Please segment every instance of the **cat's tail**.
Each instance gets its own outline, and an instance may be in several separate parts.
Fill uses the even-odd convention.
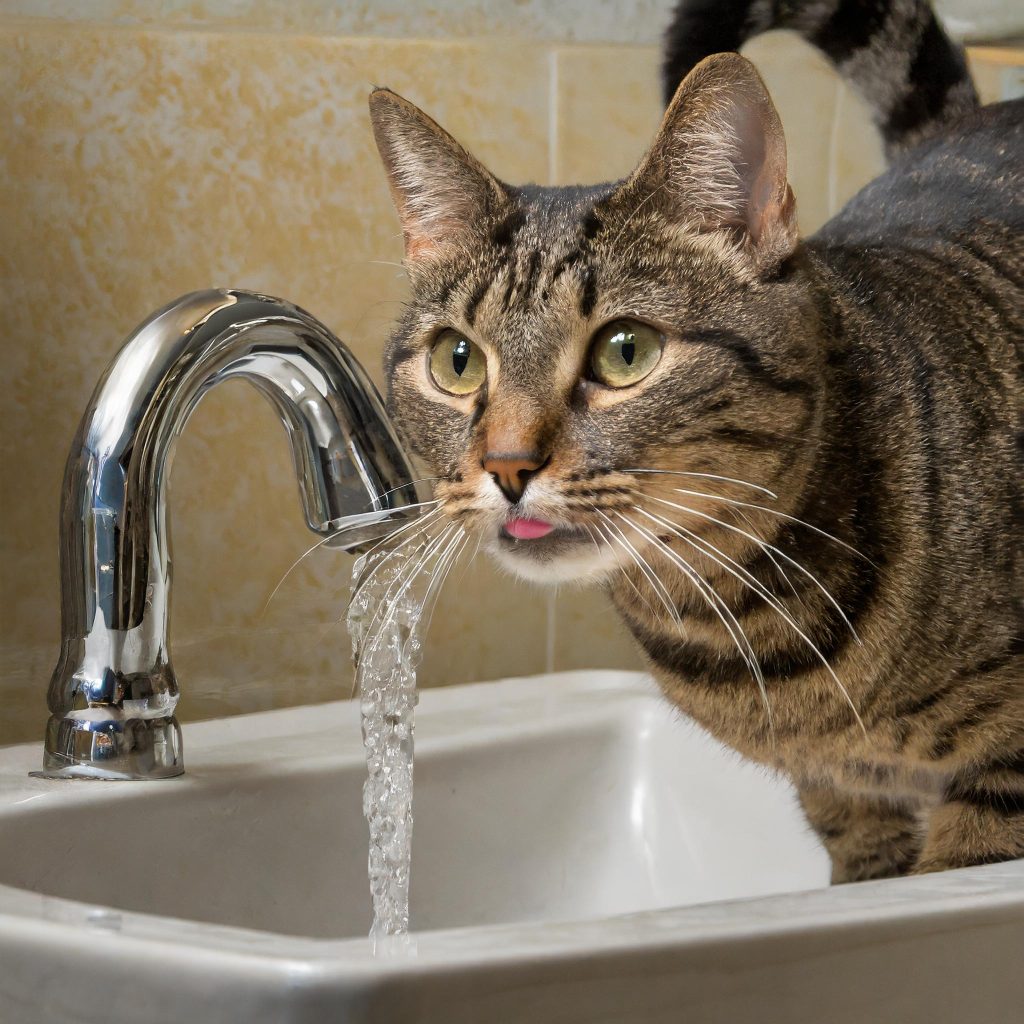
[[[824,53],[838,70],[868,101],[890,157],[959,119],[979,105],[962,49],[949,39],[926,0],[680,0],[667,33],[662,79],[667,103],[691,68],[712,53],[736,50],[750,38],[774,28],[793,29]]]

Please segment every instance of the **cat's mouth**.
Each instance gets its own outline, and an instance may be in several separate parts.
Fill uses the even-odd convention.
[[[514,517],[505,521],[499,529],[498,534],[499,543],[507,550],[513,550],[525,554],[539,554],[543,552],[546,556],[584,542],[590,542],[590,535],[580,527],[568,525],[557,525],[543,519],[520,517]]]
[[[500,562],[516,574],[540,583],[557,583],[592,576],[596,571],[607,570],[606,559],[596,543],[593,534],[580,526],[553,523],[547,520],[529,517],[513,517],[504,521],[497,529],[495,541],[491,549]]]
[[[508,519],[501,528],[503,535],[508,538],[521,541],[532,540],[538,540],[549,535],[557,529],[554,525],[542,519],[521,517],[517,517]]]

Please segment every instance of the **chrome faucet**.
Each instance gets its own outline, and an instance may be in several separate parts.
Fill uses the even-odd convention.
[[[308,313],[284,301],[243,291],[212,290],[189,294],[153,314],[131,334],[102,377],[83,416],[66,465],[62,500],[60,536],[62,648],[49,688],[43,776],[53,778],[154,779],[178,776],[183,770],[181,730],[174,715],[179,693],[168,646],[171,564],[166,515],[166,479],[175,440],[203,395],[221,381],[240,377],[252,383],[275,407],[289,434],[307,525],[333,546],[355,551],[380,540],[420,512],[421,505],[408,463],[372,382],[345,346]]]

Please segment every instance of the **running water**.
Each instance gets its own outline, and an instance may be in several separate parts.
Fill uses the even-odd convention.
[[[408,577],[408,562],[384,549],[379,555],[357,559],[353,572],[353,591],[347,621],[352,641],[361,704],[362,728],[368,771],[362,803],[370,833],[368,869],[373,906],[373,923],[370,935],[375,939],[407,933],[409,924],[409,891],[412,825],[414,712],[418,697],[416,689],[416,669],[420,656],[419,622],[424,601]]]
[[[375,944],[376,952],[413,948],[408,938],[413,786],[414,714],[417,701],[416,671],[421,655],[420,623],[425,611],[430,612],[448,574],[460,558],[469,539],[461,525],[430,523],[439,511],[435,508],[414,524],[413,533],[397,544],[393,539],[410,528],[402,527],[386,544],[374,548],[355,562],[347,623],[351,637],[361,704],[362,728],[368,771],[363,803],[370,834],[368,867],[373,909],[373,923],[370,934],[374,941],[402,935],[402,942]]]

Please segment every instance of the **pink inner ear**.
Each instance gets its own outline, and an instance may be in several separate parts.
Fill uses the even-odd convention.
[[[436,216],[428,220],[412,218],[407,218],[400,213],[403,224],[403,235],[405,247],[405,256],[408,261],[427,260],[435,258],[452,244],[457,242],[459,238],[468,234],[470,230],[471,218],[469,214],[463,219],[453,215],[445,216]]]
[[[429,257],[435,254],[438,248],[437,240],[429,236],[405,231],[404,235],[405,239],[405,258],[412,261]]]
[[[766,138],[767,127],[760,115],[759,105],[739,101],[733,107],[731,120],[734,129],[739,158],[736,167],[745,195],[746,205],[743,220],[753,241],[759,242],[763,232],[765,214],[777,194],[785,188],[785,167],[783,162],[781,173],[783,180],[779,181],[779,167],[772,167],[772,161],[767,158],[773,140]]]
[[[762,171],[752,187],[747,216],[747,226],[752,240],[756,243],[760,241],[765,227],[765,222],[769,214],[769,210],[773,203],[773,199],[776,187],[776,182]]]

